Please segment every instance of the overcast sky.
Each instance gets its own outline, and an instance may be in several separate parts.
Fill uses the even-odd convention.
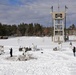
[[[58,11],[58,3],[60,7],[60,11],[65,11],[65,5],[68,7],[67,12],[67,26],[71,25],[72,24],[76,24],[76,0],[0,0],[0,22],[4,24],[19,24],[24,22],[25,23],[40,23],[42,25],[46,26],[50,26],[52,25],[51,20],[52,17],[50,13],[51,11],[50,7],[51,8],[52,5],[54,7],[54,11]]]

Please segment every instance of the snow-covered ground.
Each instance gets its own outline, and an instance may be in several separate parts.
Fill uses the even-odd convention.
[[[59,45],[60,44],[52,42],[51,37],[14,37],[16,38],[3,39],[5,40],[1,39],[0,40],[0,45],[3,45],[4,47],[4,51],[5,53],[1,55],[0,56],[0,75],[76,75],[76,56],[75,58],[72,51],[72,47],[69,45],[70,41],[65,42]],[[37,51],[28,51],[28,54],[31,55],[32,58],[26,61],[21,61],[17,60],[20,55],[22,55],[22,51],[21,53],[19,50],[20,45],[22,47],[31,47],[32,49],[33,45],[37,46],[37,48],[41,50]],[[10,50],[8,50],[12,47],[13,49],[13,57],[10,57],[10,53],[9,55]],[[76,37],[75,36],[71,36],[70,39],[71,40],[76,39]],[[56,47],[60,49],[57,51],[55,51],[52,49]],[[72,42],[73,46],[76,46],[76,41],[74,41]]]

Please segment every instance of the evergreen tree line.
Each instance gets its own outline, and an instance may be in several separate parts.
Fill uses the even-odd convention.
[[[29,36],[43,36],[48,35],[49,36],[53,35],[53,27],[44,27],[41,25],[37,23],[32,24],[34,23],[26,24],[28,23],[22,23],[18,25],[13,24],[15,25],[9,25],[0,23],[0,36],[26,36],[24,35]],[[74,28],[75,29],[76,28],[74,24],[73,24],[68,28],[66,29],[73,29]]]
[[[0,36],[26,36],[24,35],[29,36],[40,36],[45,35],[45,33],[48,35],[49,32],[47,32],[51,30],[47,30],[51,28],[48,27],[44,27],[41,25],[37,23],[34,24],[32,23],[29,24],[23,23],[20,24],[18,25],[13,24],[15,25],[9,25],[0,23]],[[47,28],[46,32],[45,30],[43,29],[46,29]]]

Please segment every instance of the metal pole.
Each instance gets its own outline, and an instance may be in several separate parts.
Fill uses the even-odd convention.
[[[68,9],[65,5],[65,42],[66,40],[66,9]]]
[[[65,42],[66,40],[66,6],[65,8]]]
[[[58,13],[60,8],[59,4],[59,0],[58,1]]]
[[[52,16],[52,42],[53,40],[53,14]],[[52,14],[53,12],[53,5],[51,8]]]

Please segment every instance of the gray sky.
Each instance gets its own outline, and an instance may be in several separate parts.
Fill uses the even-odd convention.
[[[76,0],[0,0],[0,22],[4,24],[18,24],[23,22],[26,23],[39,23],[45,26],[51,26],[51,17],[52,17],[50,13],[51,11],[50,7],[51,8],[52,5],[54,7],[54,11],[58,11],[58,3],[60,7],[60,11],[65,11],[65,5],[68,7],[67,12],[67,27],[72,24],[76,24],[76,20],[75,22],[76,18]]]

